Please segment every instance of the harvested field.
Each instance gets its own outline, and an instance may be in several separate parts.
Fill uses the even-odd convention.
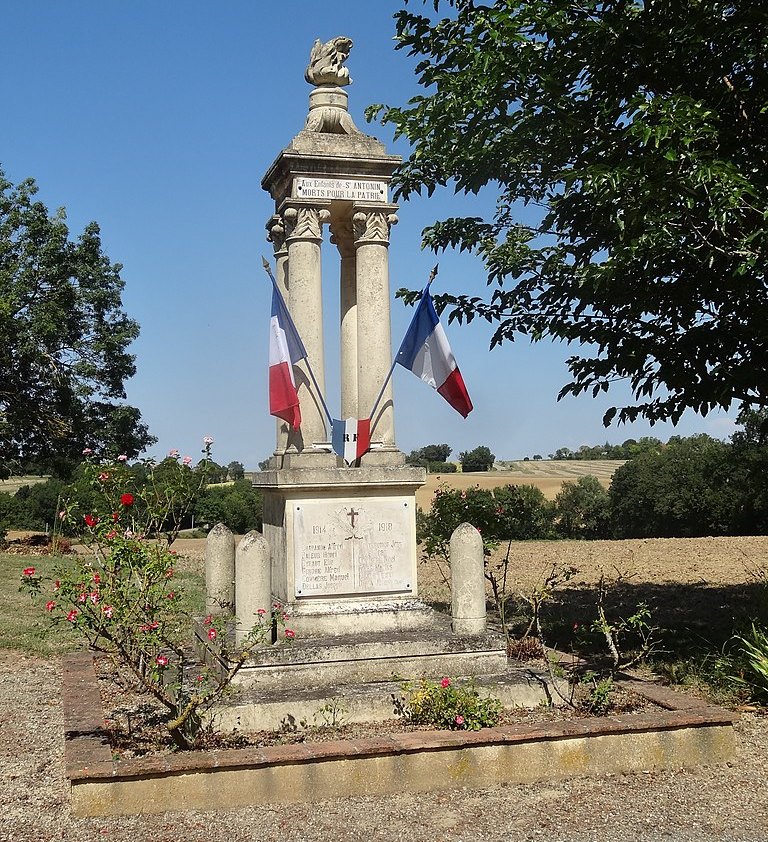
[[[613,474],[624,462],[613,460],[578,461],[574,460],[543,460],[539,461],[501,463],[503,469],[486,472],[443,474],[428,474],[426,483],[416,494],[417,504],[423,509],[429,509],[434,492],[439,486],[444,484],[452,488],[463,490],[474,486],[489,489],[509,484],[516,485],[533,485],[541,489],[547,499],[554,499],[565,481],[573,482],[586,475],[595,476],[607,489]]]

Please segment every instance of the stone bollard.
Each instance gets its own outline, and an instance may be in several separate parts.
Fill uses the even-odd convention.
[[[256,623],[258,619],[258,609],[265,609],[269,615],[272,605],[271,582],[271,556],[268,542],[258,531],[252,530],[244,536],[237,547],[235,555],[235,592],[236,596],[235,611],[238,621],[236,632],[236,643],[239,645]]]
[[[206,602],[206,613],[213,615],[231,614],[234,610],[235,598],[234,586],[235,574],[235,543],[233,533],[222,523],[217,523],[210,531],[206,539],[205,556]]]
[[[452,630],[456,635],[470,636],[481,635],[486,632],[486,609],[483,544],[479,531],[469,523],[462,523],[453,532],[450,541],[450,560],[452,579],[451,585],[452,597]]]

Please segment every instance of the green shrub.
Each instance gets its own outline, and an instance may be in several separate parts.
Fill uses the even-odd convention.
[[[445,676],[439,683],[422,678],[418,683],[406,682],[402,686],[405,695],[396,704],[397,711],[413,725],[428,725],[451,730],[479,730],[484,727],[492,727],[498,724],[502,709],[501,703],[497,698],[490,696],[481,696],[472,681],[466,685],[456,685]]]

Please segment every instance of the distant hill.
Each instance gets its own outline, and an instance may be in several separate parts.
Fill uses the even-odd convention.
[[[22,476],[13,476],[6,480],[0,480],[0,493],[5,493],[13,495],[22,487],[44,482],[49,478],[48,476],[28,475]]]
[[[624,460],[543,460],[531,461],[519,460],[515,461],[503,461],[495,463],[496,471],[490,473],[505,473],[513,476],[530,477],[575,479],[587,475],[592,475],[602,479],[610,479],[617,468],[626,463]]]
[[[515,485],[533,485],[541,489],[547,499],[554,499],[562,487],[563,482],[578,480],[581,476],[591,475],[597,477],[603,486],[608,487],[613,473],[625,462],[620,460],[553,460],[496,462],[496,470],[488,472],[441,474],[428,474],[426,484],[416,492],[417,504],[423,509],[429,509],[434,492],[441,484],[456,489],[465,489],[476,485],[486,489],[510,484]]]

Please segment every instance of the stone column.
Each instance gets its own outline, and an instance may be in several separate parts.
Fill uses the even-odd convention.
[[[289,299],[288,286],[288,250],[285,238],[285,229],[281,217],[277,215],[272,215],[266,224],[267,234],[267,240],[273,244],[275,263],[275,278],[277,286],[287,304]],[[278,456],[284,453],[288,445],[289,424],[282,419],[276,418],[276,444],[274,455]]]
[[[337,246],[340,256],[340,344],[341,348],[340,367],[341,402],[341,419],[359,418],[358,409],[358,360],[356,264],[352,224],[348,216],[332,223],[332,240]]]
[[[482,537],[477,529],[469,523],[462,523],[452,533],[450,541],[450,553],[452,605],[452,631],[458,635],[483,635],[486,630],[486,610],[483,545]]]
[[[305,205],[290,205],[284,212],[283,216],[287,238],[288,256],[287,282],[289,297],[288,306],[297,329],[307,351],[309,361],[320,391],[325,393],[321,258],[322,226],[331,216],[327,209]],[[288,446],[301,452],[310,450],[317,444],[328,442],[329,434],[326,428],[326,419],[320,398],[308,373],[306,361],[302,361],[294,370],[302,417],[300,431],[289,430]]]
[[[389,229],[397,220],[392,205],[382,209],[358,210],[353,216],[353,224],[356,254],[358,411],[361,417],[366,417],[371,410],[390,369],[392,360],[388,261]],[[391,379],[371,421],[371,439],[389,449],[395,449],[393,395]]]
[[[244,536],[238,545],[235,554],[235,612],[237,617],[236,642],[239,645],[259,620],[259,609],[265,610],[269,614],[272,605],[271,582],[271,561],[270,548],[265,538],[257,530],[252,530]]]

